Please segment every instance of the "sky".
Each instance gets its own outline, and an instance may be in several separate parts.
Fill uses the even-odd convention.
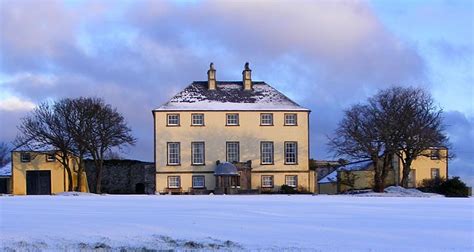
[[[250,62],[253,80],[266,81],[301,105],[311,109],[310,125],[311,157],[318,159],[334,159],[327,146],[328,137],[332,135],[345,109],[366,99],[380,90],[394,85],[420,87],[429,91],[443,111],[446,128],[455,156],[449,163],[449,176],[459,176],[470,185],[474,185],[474,103],[473,94],[474,72],[474,1],[304,1],[100,1],[0,0],[0,141],[11,142],[18,133],[17,125],[37,104],[62,98],[85,96],[101,97],[123,114],[138,140],[136,146],[124,149],[123,157],[149,161],[153,160],[153,124],[151,110],[158,107],[194,80],[206,80],[209,63],[214,61],[218,80],[240,80],[244,62]]]

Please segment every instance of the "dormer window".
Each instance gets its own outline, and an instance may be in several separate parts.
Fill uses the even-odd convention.
[[[180,115],[178,114],[167,114],[167,126],[179,126],[180,124]]]
[[[31,160],[31,154],[29,153],[21,153],[20,156],[21,162],[30,162]]]
[[[263,126],[273,126],[273,114],[271,113],[262,113],[260,116],[260,125]]]
[[[46,154],[46,161],[49,162],[53,162],[57,159],[55,159],[55,155],[53,154]]]
[[[431,150],[430,156],[431,160],[439,160],[440,158],[440,151],[438,149],[435,149]]]
[[[192,126],[204,126],[204,114],[192,114],[191,123]]]
[[[231,113],[233,114],[226,114],[226,126],[238,126],[239,124],[239,114],[235,113]]]
[[[297,124],[297,114],[293,113],[289,114],[285,114],[284,117],[284,125],[287,126],[296,126]]]

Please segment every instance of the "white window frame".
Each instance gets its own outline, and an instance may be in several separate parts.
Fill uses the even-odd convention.
[[[175,114],[167,114],[167,126],[180,126],[180,114],[179,114],[173,113]]]
[[[261,113],[260,116],[260,125],[263,126],[273,126],[273,114],[271,113]]]
[[[287,126],[296,126],[297,124],[297,114],[295,113],[286,113],[288,114],[284,114],[284,125]]]
[[[226,126],[238,126],[239,124],[239,114],[237,113],[229,113],[227,114],[226,115]]]
[[[261,144],[261,164],[274,164],[274,143],[270,141],[262,141]]]
[[[436,178],[440,178],[440,169],[438,168],[431,168],[430,174],[431,172],[431,177],[432,179]],[[433,171],[437,171],[437,176],[433,176]]]
[[[46,154],[46,161],[49,162],[54,162],[56,161],[55,154]]]
[[[179,188],[181,188],[181,183],[180,176],[168,176],[167,180],[168,184],[168,188],[174,189]]]
[[[197,189],[204,188],[205,188],[205,176],[203,175],[195,175],[197,176],[192,176],[192,187]],[[197,181],[200,179],[202,179],[202,181]],[[198,182],[200,183],[197,183]]]
[[[297,164],[298,162],[298,145],[296,141],[288,141],[284,143],[284,152],[285,164]]]
[[[193,113],[191,116],[191,125],[194,126],[204,126],[204,114],[202,113]]]
[[[264,188],[272,188],[274,187],[274,183],[273,179],[274,181],[273,175],[262,175],[261,178],[261,187]]]
[[[192,142],[191,145],[191,161],[192,165],[204,165],[205,163],[205,143],[203,142]]]
[[[21,162],[25,163],[30,162],[31,162],[31,153],[23,152],[21,153],[20,154],[20,158]]]
[[[235,161],[236,162],[240,162],[240,143],[236,141],[228,141],[230,142],[226,142],[226,161],[231,163]],[[232,158],[235,156],[237,158]]]
[[[167,165],[180,165],[181,154],[180,151],[180,143],[178,142],[168,142],[167,145]],[[174,147],[176,150],[176,151],[173,149]]]
[[[297,175],[286,175],[285,178],[285,184],[288,186],[295,188],[298,186],[298,180]]]

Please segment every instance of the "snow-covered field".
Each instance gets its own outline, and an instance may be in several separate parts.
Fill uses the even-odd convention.
[[[456,198],[376,197],[291,195],[260,195],[220,196],[215,195],[197,196],[124,196],[94,196],[0,196],[0,247],[4,250],[14,249],[27,250],[118,250],[123,249],[139,251],[150,249],[203,250],[222,250],[327,251],[474,251],[474,198]]]

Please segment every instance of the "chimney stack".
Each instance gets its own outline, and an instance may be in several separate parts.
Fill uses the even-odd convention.
[[[208,77],[208,89],[211,90],[216,90],[216,70],[214,69],[214,65],[211,61],[210,65],[210,69],[207,71]]]
[[[247,62],[246,61],[244,69],[242,73],[243,77],[243,86],[244,90],[252,90],[251,70],[249,67],[249,63]]]

